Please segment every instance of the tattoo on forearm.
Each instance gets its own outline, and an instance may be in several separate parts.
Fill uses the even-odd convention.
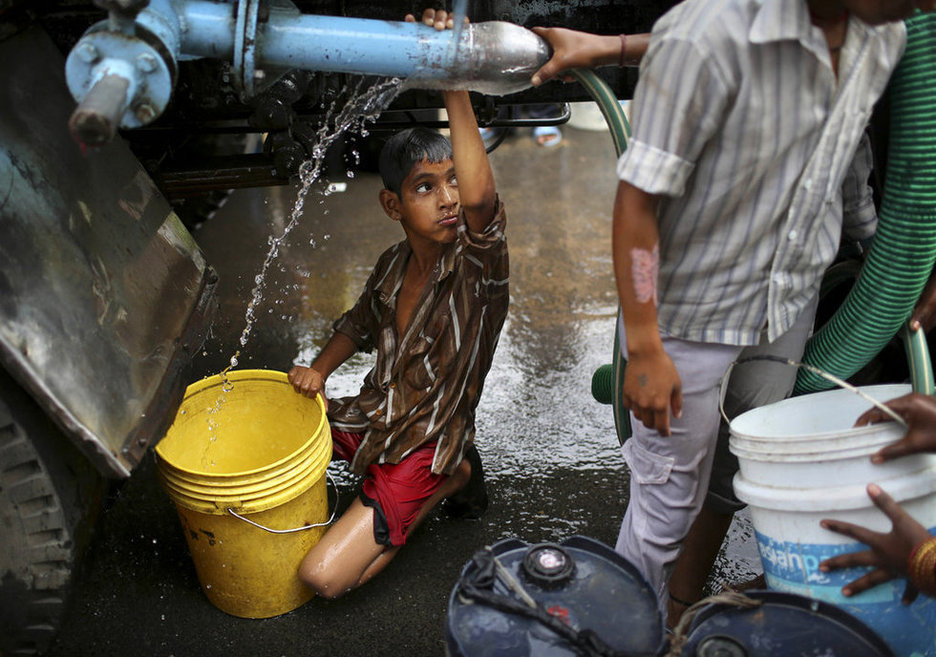
[[[645,387],[648,384],[649,380],[648,376],[645,374],[639,374],[637,379],[638,383],[641,387]]]
[[[632,260],[632,276],[635,295],[638,302],[643,303],[652,301],[654,306],[658,306],[657,285],[659,269],[659,246],[655,245],[652,251],[633,247],[630,252]]]

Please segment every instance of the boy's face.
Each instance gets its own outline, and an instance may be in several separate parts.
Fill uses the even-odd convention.
[[[876,25],[899,20],[909,17],[917,8],[926,11],[933,11],[936,0],[841,0],[844,7],[861,20],[870,25]]]
[[[437,163],[423,160],[415,165],[402,183],[399,195],[384,189],[381,194],[381,202],[386,213],[393,219],[400,221],[411,243],[415,242],[445,244],[456,240],[456,223],[459,207],[459,193],[452,159],[447,159]]]

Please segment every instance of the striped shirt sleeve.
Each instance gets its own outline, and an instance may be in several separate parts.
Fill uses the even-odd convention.
[[[681,39],[660,39],[651,49],[641,70],[633,106],[635,131],[634,138],[618,162],[617,172],[619,178],[648,193],[675,196],[681,195],[699,157],[721,124],[726,107],[730,101],[730,91],[714,57],[698,44]]]

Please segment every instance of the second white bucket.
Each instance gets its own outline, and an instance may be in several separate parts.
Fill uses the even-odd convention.
[[[898,657],[936,657],[936,600],[921,596],[909,607],[900,603],[906,581],[898,579],[847,599],[841,594],[841,588],[868,569],[853,569],[822,573],[818,563],[835,555],[865,549],[861,543],[819,527],[822,518],[836,518],[881,531],[890,531],[891,521],[873,505],[866,492],[866,484],[876,482],[932,533],[936,531],[936,455],[913,455],[874,466],[869,457],[880,448],[901,438],[906,430],[894,421],[855,429],[853,423],[872,404],[850,390],[835,390],[796,397],[746,412],[731,421],[731,451],[739,458],[739,471],[734,481],[736,496],[749,505],[767,583],[770,589],[792,592],[836,604],[872,627],[889,643]],[[911,391],[909,385],[885,385],[862,387],[861,391],[882,403]]]

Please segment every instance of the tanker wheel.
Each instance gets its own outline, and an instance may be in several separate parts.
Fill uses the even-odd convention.
[[[44,653],[57,632],[65,609],[73,573],[90,537],[91,527],[102,504],[105,481],[22,389],[0,367],[0,656],[31,655]]]

